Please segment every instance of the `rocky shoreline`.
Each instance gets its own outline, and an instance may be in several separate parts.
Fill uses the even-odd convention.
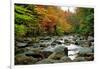
[[[73,35],[69,35],[65,36],[46,36],[44,37],[42,36],[34,38],[35,37],[19,38],[15,39],[15,65],[19,65],[32,64],[43,64],[56,63],[71,62],[89,61],[93,61],[94,59],[94,38],[92,36],[88,36],[88,38],[83,37],[85,36]],[[68,55],[66,55],[66,50],[64,51],[65,48],[68,48]]]

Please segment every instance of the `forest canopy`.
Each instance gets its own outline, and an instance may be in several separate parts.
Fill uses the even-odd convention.
[[[73,12],[71,12],[68,8],[68,11],[66,11],[62,10],[60,6],[56,6],[40,5],[24,4],[15,4],[15,10],[14,8],[15,14],[15,33],[16,37],[33,37],[37,36],[52,35],[57,35],[59,36],[69,34],[78,34],[86,36],[91,35],[93,36],[94,32],[94,9],[92,8],[88,8],[76,7],[74,14]]]

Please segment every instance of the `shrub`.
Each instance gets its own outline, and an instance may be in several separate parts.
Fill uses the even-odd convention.
[[[25,36],[25,35],[27,31],[26,27],[23,25],[19,25],[15,24],[15,35],[19,37]]]

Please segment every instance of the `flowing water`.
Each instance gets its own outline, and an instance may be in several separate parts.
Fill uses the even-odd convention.
[[[84,47],[78,46],[80,45],[70,44],[68,45],[64,44],[64,40],[66,40],[66,39],[70,41],[73,41],[73,38],[75,37],[71,36],[62,36],[64,37],[59,37],[58,40],[56,36],[56,38],[52,38],[51,40],[42,42],[42,44],[48,44],[48,46],[42,50],[47,51],[56,52],[60,52],[65,50],[63,49],[67,47],[68,49],[68,57],[72,60],[74,60],[78,55],[78,53],[83,53],[92,52],[92,49],[90,48]],[[54,44],[56,45],[52,46],[51,43],[55,41],[55,40],[59,42],[60,42],[60,44],[56,43]]]

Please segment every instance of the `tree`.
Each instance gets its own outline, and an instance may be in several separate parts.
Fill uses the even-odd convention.
[[[81,34],[85,35],[89,36],[87,35],[92,35],[93,37],[94,33],[93,34],[94,30],[93,32],[94,28],[94,9],[92,8],[78,8],[77,11],[77,16],[80,22],[80,28],[79,29]]]

